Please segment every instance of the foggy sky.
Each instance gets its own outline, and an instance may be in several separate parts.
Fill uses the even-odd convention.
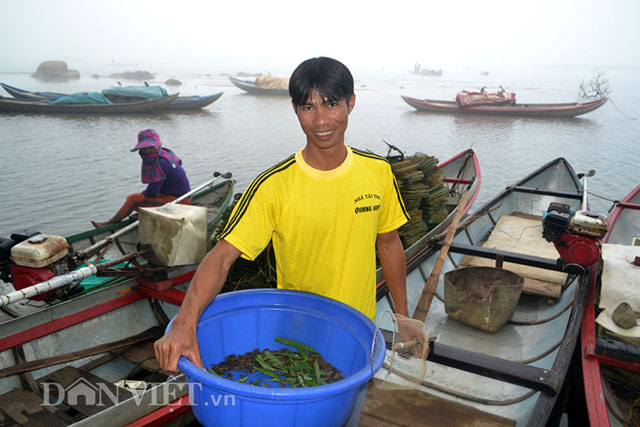
[[[269,2],[214,0],[141,1],[133,0],[0,0],[3,16],[0,28],[0,72],[15,62],[39,62],[49,59],[60,59],[72,64],[75,59],[138,64],[147,61],[188,64],[229,63],[245,60],[291,68],[305,58],[320,55],[333,56],[355,66],[411,68],[416,61],[428,68],[442,68],[467,65],[482,68],[567,65],[600,67],[609,66],[640,66],[640,31],[637,20],[640,15],[640,2],[633,0],[517,0],[481,1],[473,0],[359,1],[339,0],[298,1],[290,0]]]

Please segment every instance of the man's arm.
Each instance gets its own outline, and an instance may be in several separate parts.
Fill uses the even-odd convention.
[[[159,340],[154,343],[156,357],[161,369],[171,372],[177,372],[177,363],[180,356],[184,355],[199,367],[204,368],[200,355],[196,332],[197,323],[203,311],[221,290],[232,264],[240,255],[240,251],[225,240],[220,240],[216,245],[204,258],[200,264],[190,284],[182,306],[172,324],[171,330]]]
[[[378,234],[376,243],[379,257],[383,273],[388,287],[391,293],[395,307],[397,313],[409,317],[406,292],[406,261],[403,248],[397,230],[386,233]]]
[[[422,322],[411,319],[408,312],[406,289],[406,261],[402,244],[396,230],[388,233],[378,234],[377,243],[378,252],[384,276],[388,287],[391,293],[397,314],[402,316],[397,317],[398,322],[397,331],[405,343],[409,343],[413,342],[412,347],[413,357],[425,359],[428,354],[428,345],[425,349],[427,342]]]

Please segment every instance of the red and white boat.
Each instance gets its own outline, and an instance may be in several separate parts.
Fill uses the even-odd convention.
[[[640,340],[634,338],[640,329],[637,325],[629,329],[613,332],[601,325],[609,323],[607,317],[608,309],[599,309],[611,299],[608,295],[612,283],[636,312],[640,310],[640,293],[636,293],[635,303],[631,294],[620,288],[626,286],[637,287],[639,281],[632,279],[640,277],[640,267],[626,262],[619,263],[625,271],[616,272],[615,261],[608,265],[608,260],[616,258],[620,254],[624,260],[634,261],[633,253],[640,257],[640,244],[634,236],[640,238],[640,185],[615,206],[609,217],[609,230],[602,240],[604,261],[600,273],[597,265],[593,267],[588,297],[582,324],[582,364],[586,402],[591,426],[599,427],[637,425],[640,415],[640,410],[635,402],[640,395],[637,386],[630,390],[624,382],[640,378],[640,349],[637,345]],[[628,337],[620,340],[619,331]],[[619,395],[626,394],[626,399]],[[635,399],[631,396],[635,393]]]
[[[420,111],[440,113],[476,114],[493,115],[520,116],[545,117],[551,117],[566,118],[586,114],[600,107],[606,103],[607,98],[603,98],[587,102],[564,103],[548,104],[517,104],[491,105],[485,105],[461,107],[457,102],[451,101],[427,99],[419,99],[406,96],[402,96],[402,99],[410,105]]]

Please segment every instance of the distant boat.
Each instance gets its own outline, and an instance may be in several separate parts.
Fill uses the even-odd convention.
[[[176,99],[178,95],[174,94],[163,98],[157,98],[121,103],[100,104],[84,103],[64,103],[52,104],[46,101],[23,100],[10,98],[0,97],[0,113],[25,113],[48,114],[115,114],[154,113],[162,110],[162,108]]]
[[[241,89],[251,94],[258,95],[270,95],[285,96],[289,96],[288,88],[266,88],[258,86],[255,82],[255,80],[244,80],[236,78],[229,76],[230,81],[236,86]]]
[[[195,110],[200,109],[212,103],[221,97],[224,92],[219,92],[210,95],[202,96],[179,96],[173,101],[161,109],[174,111],[179,110]],[[17,99],[22,99],[36,101],[41,101],[52,100],[69,95],[64,93],[50,92],[33,92],[18,88],[4,83],[0,83],[4,90]],[[105,96],[113,102],[117,104],[124,102],[138,101],[150,98],[149,96],[141,96],[132,92],[146,87],[146,86],[139,87],[128,87],[118,88],[124,95],[129,88],[132,91],[127,97],[112,97],[107,94]],[[166,91],[158,86],[148,86],[151,88],[158,88],[165,92],[160,96],[167,96]]]
[[[415,64],[412,73],[425,76],[431,76],[438,77],[442,76],[443,72],[442,69],[426,69],[422,68],[420,64]]]
[[[606,103],[607,98],[603,98],[588,102],[584,102],[549,104],[525,104],[503,105],[494,105],[472,106],[461,108],[456,102],[452,101],[425,99],[419,99],[406,96],[402,96],[402,99],[410,105],[420,111],[442,113],[479,114],[490,115],[555,117],[564,118],[573,117],[587,113],[597,109]]]

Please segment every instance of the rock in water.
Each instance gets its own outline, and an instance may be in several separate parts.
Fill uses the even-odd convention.
[[[71,79],[79,79],[80,75],[78,71],[68,69],[66,62],[57,60],[51,60],[49,61],[45,61],[40,64],[35,72],[31,76],[40,80],[47,81],[65,81]]]
[[[177,86],[182,85],[182,82],[176,79],[171,78],[166,81],[165,80],[165,85],[171,86]]]
[[[135,80],[151,80],[155,78],[153,74],[147,71],[141,70],[136,71],[128,71],[120,73],[112,73],[109,77],[113,78],[117,78]]]

